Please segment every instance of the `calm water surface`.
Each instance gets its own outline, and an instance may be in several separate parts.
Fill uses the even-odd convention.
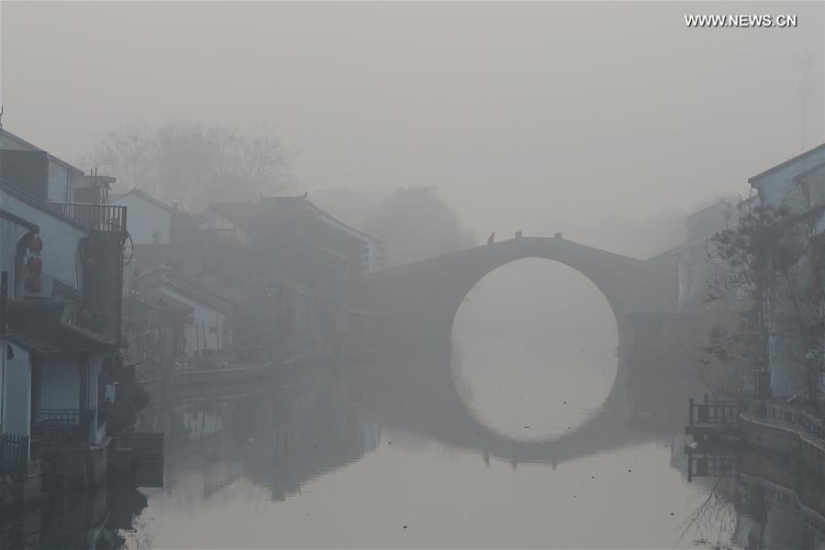
[[[167,456],[163,489],[141,489],[147,498],[128,530],[121,531],[129,548],[272,548],[276,547],[361,548],[459,547],[488,548],[688,548],[727,545],[771,548],[812,547],[825,543],[803,529],[798,508],[784,511],[773,504],[774,523],[750,521],[748,514],[759,517],[759,506],[743,506],[754,493],[754,487],[737,480],[699,479],[687,484],[681,413],[670,419],[664,410],[653,410],[616,391],[618,369],[616,324],[604,299],[586,280],[551,262],[526,262],[490,274],[469,296],[456,321],[452,354],[399,355],[358,365],[335,363],[311,364],[283,374],[272,388],[258,388],[239,395],[163,402],[145,414],[146,426],[167,432]]]
[[[399,368],[416,369],[427,377],[428,367],[401,357],[355,367],[330,365],[287,385],[295,401],[283,408],[267,397],[177,405],[175,418],[187,417],[180,431],[184,444],[167,459],[166,488],[148,491],[148,504],[129,539],[131,547],[188,548],[337,547],[513,547],[650,548],[691,547],[724,531],[723,520],[695,522],[697,511],[708,498],[708,484],[686,482],[680,441],[667,432],[627,431],[593,453],[553,463],[516,462],[468,446],[464,437],[427,437],[431,427],[455,422],[438,406],[427,416],[428,396],[423,382],[412,380],[389,392],[383,386]],[[589,282],[547,261],[523,269],[494,272],[471,294],[459,314],[454,331],[455,349],[447,367],[460,395],[460,406],[495,434],[520,442],[559,438],[581,426],[598,413],[612,387],[617,368],[615,324],[607,304]],[[530,294],[536,287],[546,288],[550,279],[564,291]],[[525,293],[501,292],[515,282]]]

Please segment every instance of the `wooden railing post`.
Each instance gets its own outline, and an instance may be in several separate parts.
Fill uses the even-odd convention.
[[[693,426],[694,422],[694,398],[692,397],[690,398],[689,399],[689,426]]]

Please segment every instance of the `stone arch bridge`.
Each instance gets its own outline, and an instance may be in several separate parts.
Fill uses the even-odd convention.
[[[631,443],[627,430],[629,416],[634,407],[628,400],[628,386],[644,384],[644,375],[628,378],[628,352],[635,336],[631,315],[645,313],[666,313],[675,309],[677,297],[677,275],[673,257],[665,255],[648,260],[640,260],[555,237],[551,238],[522,237],[452,253],[426,260],[388,269],[368,275],[360,289],[362,302],[381,315],[393,350],[404,350],[401,360],[393,360],[394,369],[384,366],[372,372],[364,383],[372,388],[376,413],[382,421],[449,445],[482,451],[487,455],[519,462],[559,462]],[[524,442],[498,435],[477,421],[462,402],[450,369],[451,333],[457,312],[467,294],[487,274],[509,263],[528,258],[542,258],[559,262],[572,268],[590,280],[602,293],[611,307],[618,329],[619,355],[616,379],[601,411],[577,429],[551,441]],[[679,375],[672,378],[676,385],[684,378]]]
[[[611,307],[618,327],[620,343],[629,336],[627,318],[631,313],[670,310],[676,303],[676,271],[672,262],[666,259],[645,261],[587,246],[560,238],[523,237],[460,251],[433,258],[380,271],[367,276],[362,287],[362,301],[383,316],[389,326],[391,337],[397,341],[435,346],[449,344],[454,320],[461,303],[473,287],[485,276],[496,269],[514,261],[530,258],[542,258],[559,262],[572,268],[588,278],[602,293]]]

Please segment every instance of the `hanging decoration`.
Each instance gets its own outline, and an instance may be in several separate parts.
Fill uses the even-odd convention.
[[[43,288],[42,277],[41,279],[43,264],[40,254],[43,249],[43,242],[39,235],[35,233],[30,233],[25,242],[24,259],[23,257],[26,275],[23,285],[26,292],[33,294],[39,294]]]
[[[105,356],[102,361],[102,367],[106,377],[107,381],[111,381],[114,377],[116,371],[124,366],[124,355],[121,349]]]
[[[42,282],[41,278],[37,275],[29,275],[26,279],[24,284],[27,292],[35,294],[40,292],[42,289]]]
[[[38,254],[42,251],[43,247],[43,242],[39,235],[34,233],[29,236],[27,246],[28,250]]]
[[[91,310],[87,308],[84,308],[79,311],[78,319],[81,325],[86,325],[90,322],[92,317]]]
[[[27,260],[26,264],[26,268],[31,274],[38,275],[42,272],[42,260],[37,256],[30,256]]]

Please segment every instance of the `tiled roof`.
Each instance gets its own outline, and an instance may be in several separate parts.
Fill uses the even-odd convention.
[[[83,170],[80,169],[40,148],[24,139],[4,129],[3,128],[2,133],[14,141],[16,141],[28,149],[36,151],[46,152],[49,159],[63,166],[69,170],[76,173],[83,174]]]
[[[176,213],[180,212],[172,206],[137,188],[134,188],[125,194],[115,195],[109,195],[109,202],[112,203],[118,200],[125,198],[126,196],[133,195],[140,198],[149,203],[170,213]]]
[[[777,171],[786,167],[807,157],[820,152],[825,151],[825,143],[820,145],[798,155],[790,159],[772,167],[748,179],[748,182],[752,184]]]
[[[192,307],[169,296],[162,294],[155,288],[147,288],[133,292],[130,298],[129,307],[142,307],[165,314],[173,315],[173,316],[190,314],[195,310]]]
[[[209,207],[215,211],[221,214],[234,223],[241,226],[247,227],[251,221],[260,216],[274,210],[277,206],[276,204],[268,201],[261,201],[259,202],[236,202],[210,203]]]
[[[8,302],[9,314],[9,330],[22,340],[25,339],[38,348],[31,351],[46,350],[50,353],[67,352],[88,351],[98,349],[112,349],[116,346],[114,342],[95,332],[72,324],[67,321],[67,303],[54,301],[26,300],[13,300]]]
[[[164,286],[178,292],[190,299],[213,309],[226,313],[231,313],[238,307],[245,305],[242,297],[228,290],[213,286],[183,275],[166,267],[162,267],[143,274],[136,279],[141,289],[156,289],[160,286]]]
[[[23,333],[11,331],[6,334],[6,338],[11,342],[35,354],[50,355],[62,353],[64,350],[50,342],[37,337],[30,336]]]
[[[75,220],[56,211],[47,209],[48,203],[29,194],[21,190],[12,184],[0,178],[0,190],[37,209],[44,214],[62,221],[84,231],[88,231],[87,227]]]

